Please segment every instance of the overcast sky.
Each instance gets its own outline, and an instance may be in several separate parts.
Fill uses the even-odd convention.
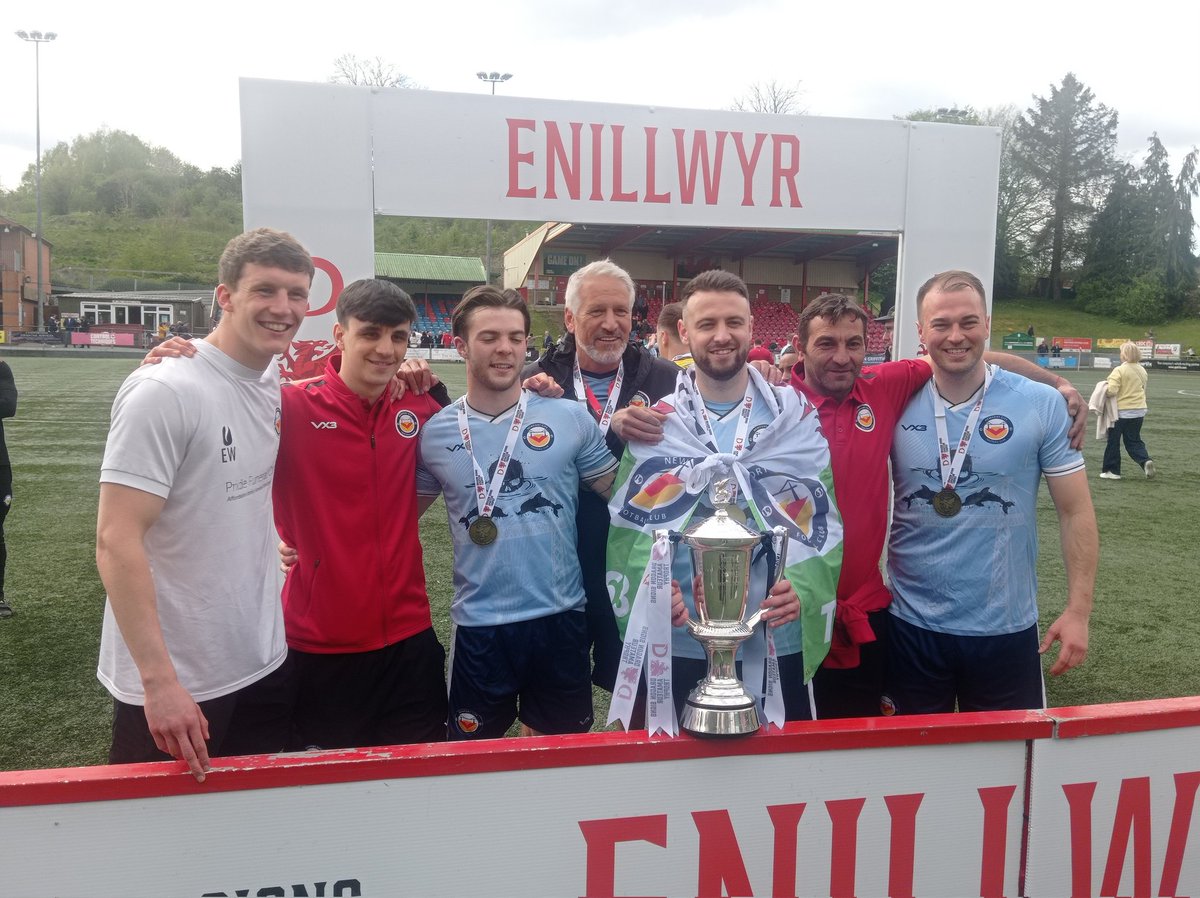
[[[474,74],[481,69],[513,73],[498,90],[512,95],[696,108],[727,108],[755,81],[801,82],[803,108],[817,116],[888,118],[922,107],[970,104],[978,109],[1010,103],[1024,109],[1071,71],[1120,117],[1119,151],[1128,158],[1140,153],[1150,132],[1157,131],[1176,166],[1191,146],[1200,144],[1200,2],[1153,0],[1132,4],[1014,0],[1006,4],[939,2],[824,4],[785,0],[518,0],[514,3],[444,2],[236,3],[220,0],[191,4],[51,0],[24,5],[13,1],[0,14],[5,79],[0,134],[0,186],[12,188],[34,157],[34,48],[12,34],[19,29],[58,32],[57,41],[41,46],[42,148],[103,127],[131,132],[201,168],[232,166],[239,158],[238,77],[325,82],[338,55],[380,56],[428,88],[463,93],[489,90]]]

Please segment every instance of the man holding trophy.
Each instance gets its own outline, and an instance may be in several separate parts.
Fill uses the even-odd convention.
[[[685,728],[701,734],[733,734],[757,729],[760,708],[768,724],[813,717],[805,685],[827,652],[840,565],[842,529],[833,494],[829,452],[813,407],[789,387],[772,387],[746,363],[753,329],[747,288],[740,278],[720,270],[701,273],[684,288],[682,332],[696,362],[692,371],[680,373],[675,392],[649,409],[625,409],[614,425],[629,442],[610,507],[612,518],[608,548],[610,594],[625,641],[609,718],[629,726],[643,666],[648,683],[647,722],[650,732],[677,733],[677,712]],[[686,626],[670,628],[670,580],[679,580],[691,619]],[[742,687],[735,679],[733,659],[740,643]]]

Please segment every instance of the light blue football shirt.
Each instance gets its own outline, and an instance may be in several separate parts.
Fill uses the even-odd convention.
[[[532,396],[493,513],[499,536],[493,544],[479,547],[470,540],[467,529],[479,510],[470,456],[462,445],[455,403],[440,411],[422,428],[416,490],[422,496],[444,494],[454,546],[454,596],[451,608],[452,621],[459,626],[489,626],[539,618],[569,610],[582,610],[585,600],[577,552],[575,516],[580,485],[616,469],[617,464],[590,415],[575,402]],[[510,429],[514,408],[492,418],[468,407],[468,418],[475,455],[488,483]]]

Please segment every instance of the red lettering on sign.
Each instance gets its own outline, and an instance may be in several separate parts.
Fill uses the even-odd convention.
[[[519,131],[523,130],[536,131],[536,124],[533,120],[521,119],[506,119],[508,130],[508,190],[506,195],[511,198],[536,198],[536,187],[520,187],[519,182],[518,166],[522,164],[533,166],[534,155],[532,151],[524,153],[519,152]]]
[[[624,125],[615,125],[611,125],[613,143],[612,150],[613,154],[612,165],[612,191],[611,200],[615,202],[636,202],[638,198],[638,191],[622,191],[623,145]]]
[[[562,172],[570,198],[576,200],[580,199],[580,135],[583,123],[574,122],[570,123],[572,138],[571,160],[568,165],[566,150],[557,123],[546,120],[547,138],[546,190],[544,194],[546,198],[558,198],[555,186],[555,166],[556,160]]]
[[[331,284],[330,298],[323,306],[315,310],[311,309],[306,313],[306,317],[315,317],[326,314],[334,310],[344,286],[344,278],[337,266],[329,260],[315,256],[311,258],[315,269],[322,271],[329,277]]]
[[[857,835],[857,822],[866,798],[826,801],[826,808],[832,822],[832,838],[830,868],[830,898],[852,898],[855,894]]]
[[[786,183],[790,199],[790,208],[802,208],[795,179],[799,171],[800,147],[798,138],[794,135],[772,134],[773,146],[772,195],[770,206],[775,207],[782,206],[780,184]],[[785,146],[791,149],[790,163],[785,167],[783,161],[783,150]]]
[[[644,202],[651,203],[669,203],[671,198],[670,191],[660,193],[655,191],[656,159],[656,140],[657,128],[645,127],[646,141],[646,188]]]
[[[601,164],[602,160],[602,145],[603,125],[599,123],[593,123],[589,125],[592,137],[592,189],[589,199],[595,201],[603,201]]]
[[[773,873],[771,894],[775,898],[796,897],[798,836],[798,824],[806,806],[805,802],[804,803],[770,806],[766,808],[774,827]]]
[[[1150,777],[1123,778],[1118,797],[1111,840],[1101,888],[1103,895],[1116,895],[1119,888],[1131,834],[1133,839],[1134,869],[1134,882],[1133,895],[1149,895],[1151,891]]]
[[[1198,789],[1200,785],[1200,771],[1195,772],[1179,773],[1174,776],[1175,788],[1175,800],[1159,891],[1160,896],[1177,895],[1180,876]]]
[[[891,819],[888,895],[892,898],[913,898],[913,886],[915,859],[915,824],[917,812],[924,797],[923,793],[885,796],[885,800]]]
[[[1072,895],[1077,896],[1091,895],[1091,865],[1092,847],[1091,802],[1098,783],[1063,784],[1062,788],[1068,802],[1071,845],[1071,867]]]
[[[586,898],[615,898],[615,845],[620,842],[643,841],[665,848],[667,844],[667,814],[632,817],[615,818],[578,822],[587,846],[586,857]]]
[[[691,813],[699,836],[698,857],[699,862],[697,892],[697,898],[722,898],[727,895],[753,895],[745,865],[728,811],[716,810]]]
[[[709,151],[706,132],[702,130],[693,132],[690,164],[689,168],[684,141],[685,130],[681,129],[673,129],[675,143],[681,202],[692,205],[694,199],[697,175],[703,175],[705,201],[706,205],[716,205],[718,201],[724,146],[728,131],[716,131],[716,145],[710,166]]]
[[[1008,810],[1016,790],[1016,785],[980,788],[978,792],[984,810],[980,888],[980,896],[1002,896],[1004,892],[1004,883],[1006,867],[1007,829]]]
[[[742,132],[733,132],[734,139],[743,176],[743,193],[742,206],[754,206],[753,189],[753,177],[767,134],[759,132],[755,134],[755,142],[752,152],[747,156],[743,140],[744,136]]]

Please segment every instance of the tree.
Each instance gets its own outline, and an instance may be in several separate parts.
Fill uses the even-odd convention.
[[[407,75],[403,74],[393,64],[384,62],[378,55],[372,59],[361,58],[351,53],[337,57],[334,62],[334,74],[329,78],[332,83],[393,88],[422,89],[423,87]]]
[[[1048,212],[1046,225],[1037,236],[1034,248],[1048,254],[1049,288],[1052,299],[1061,299],[1064,264],[1078,260],[1087,230],[1113,176],[1118,114],[1096,101],[1092,92],[1068,72],[1059,88],[1051,85],[1049,97],[1034,97],[1034,104],[1016,120],[1014,158],[1036,185]]]
[[[808,111],[799,105],[799,99],[802,93],[799,80],[788,85],[772,79],[766,82],[756,82],[750,85],[746,94],[734,100],[732,109],[736,111],[776,114],[804,114]]]

